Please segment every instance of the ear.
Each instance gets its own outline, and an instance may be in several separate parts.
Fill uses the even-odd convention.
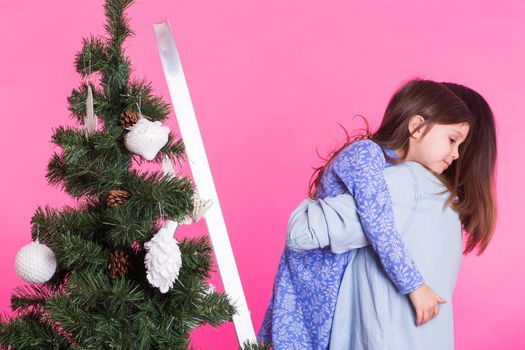
[[[423,117],[419,115],[413,115],[409,120],[408,126],[408,130],[411,136],[417,139],[419,139],[422,134],[425,127],[424,126],[415,132],[416,129],[422,125],[425,121]]]

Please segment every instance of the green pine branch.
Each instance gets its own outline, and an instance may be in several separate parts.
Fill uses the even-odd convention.
[[[202,320],[202,324],[207,323],[215,327],[225,322],[229,322],[233,321],[233,315],[237,313],[237,308],[232,304],[232,300],[225,293],[221,292],[214,292],[209,294],[202,300],[202,304],[199,306],[198,311],[203,317]]]
[[[36,285],[29,285],[16,287],[11,297],[11,307],[14,312],[28,311],[30,308],[39,307],[54,293],[49,287],[45,285],[38,284]]]
[[[97,272],[106,269],[108,260],[107,256],[111,251],[95,241],[87,240],[80,236],[71,234],[62,234],[54,241],[50,242],[47,244],[53,251],[60,265],[60,269],[71,270],[88,274]]]
[[[97,207],[97,203],[90,202],[80,206],[79,209],[67,206],[60,210],[48,207],[38,207],[34,215],[31,220],[32,228],[32,236],[33,240],[38,239],[43,242],[54,242],[62,235],[75,234],[87,240],[95,240],[99,234],[96,229],[101,226],[101,217]]]
[[[122,348],[118,341],[119,336],[133,330],[132,320],[130,316],[140,309],[137,306],[145,302],[144,293],[138,284],[128,280],[119,278],[112,280],[103,269],[97,273],[81,273],[73,272],[68,284],[68,289],[66,293],[55,295],[47,300],[45,306],[52,316],[52,320],[59,323],[67,332],[74,334],[76,343],[88,346],[99,344],[99,348],[113,347]]]
[[[213,271],[212,258],[212,247],[207,236],[202,236],[202,237],[191,239],[184,239],[178,244],[183,258],[183,264],[184,268],[181,272],[181,274],[187,273],[196,274],[203,276],[207,276]]]
[[[153,161],[158,163],[162,162],[164,155],[166,155],[172,159],[176,161],[181,162],[186,159],[185,152],[185,147],[182,139],[175,140],[171,132],[168,136],[168,141],[165,146],[161,149]]]
[[[42,319],[42,315],[36,311],[32,310],[14,319],[3,316],[0,322],[0,347],[16,349],[32,349],[36,350],[45,349],[55,349],[59,350],[66,349],[70,349],[69,343],[66,338],[61,335],[47,322]]]
[[[150,82],[145,81],[144,79],[130,81],[128,93],[124,97],[123,101],[128,108],[147,117],[153,121],[164,121],[168,116],[171,109],[170,104],[164,102],[160,96],[154,96],[152,93],[152,87]]]
[[[90,239],[99,239],[110,245],[128,245],[134,241],[143,242],[148,241],[158,229],[155,225],[161,214],[180,222],[193,210],[193,185],[189,179],[185,178],[170,177],[158,172],[146,172],[142,174],[133,171],[128,174],[127,183],[118,184],[118,188],[126,189],[131,195],[127,202],[120,206],[105,208],[103,203],[92,202],[89,206],[80,211],[67,207],[63,212],[50,208],[38,209],[32,221],[35,225],[33,236],[53,245],[54,237],[64,235],[74,234]],[[103,196],[110,190],[116,188],[115,184],[111,183],[105,186],[95,187],[91,190],[101,193],[88,193],[92,196]],[[86,184],[79,183],[78,177],[70,176],[71,184],[68,191],[72,191],[71,186],[78,184],[85,192],[87,188]],[[101,182],[93,180],[94,185]],[[98,177],[105,174],[93,174]]]
[[[81,76],[86,77],[93,73],[101,71],[105,64],[107,60],[106,44],[102,39],[95,37],[91,36],[91,37],[83,39],[83,46],[81,51],[77,53],[74,62],[76,70]]]
[[[155,208],[158,214],[159,207],[168,217],[180,222],[193,210],[193,198],[194,190],[193,183],[187,178],[181,178],[168,176],[158,172],[144,172],[140,174],[131,170],[129,181],[127,185],[132,196],[126,204],[138,210],[147,207],[151,209]]]
[[[48,165],[47,177],[49,184],[61,187],[73,197],[94,196],[98,197],[111,190],[117,188],[126,181],[131,163],[131,155],[123,145],[124,130],[120,127],[106,126],[104,132],[97,132],[87,137],[85,131],[69,127],[58,127],[53,136],[53,142],[63,148],[61,153],[54,153]]]
[[[133,0],[109,0],[104,4],[104,8],[106,20],[104,27],[109,36],[109,42],[116,48],[120,49],[123,42],[130,36],[134,35],[134,34],[129,25],[129,20],[125,14],[125,10],[133,3]]]

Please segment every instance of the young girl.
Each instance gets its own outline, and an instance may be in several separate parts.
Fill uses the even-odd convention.
[[[421,80],[413,80],[401,87],[391,99],[380,127],[376,133],[350,141],[333,153],[325,166],[317,169],[318,175],[310,190],[310,197],[322,198],[348,192],[354,197],[363,230],[393,283],[401,293],[408,294],[416,312],[416,322],[419,326],[437,315],[439,303],[446,302],[428,287],[395,229],[389,193],[382,175],[383,168],[402,161],[417,161],[442,178],[451,193],[448,203],[458,212],[469,238],[465,252],[471,251],[478,244],[481,252],[485,249],[493,232],[495,212],[492,184],[496,148],[492,115],[488,106],[481,96],[458,85]],[[326,249],[303,252],[296,252],[285,249],[276,278],[273,296],[260,333],[260,340],[273,340],[274,348],[292,348],[297,345],[306,348],[327,348],[328,340],[339,283],[347,261],[345,254],[333,254]],[[477,153],[479,145],[486,154]],[[472,105],[470,110],[465,103]]]

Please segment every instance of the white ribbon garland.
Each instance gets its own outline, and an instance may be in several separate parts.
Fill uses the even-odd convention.
[[[234,303],[238,312],[232,317],[235,327],[239,343],[252,342],[256,340],[254,329],[231,247],[226,227],[209,165],[184,75],[179,55],[168,22],[153,25],[164,72],[177,119],[188,157],[193,160],[190,166],[198,191],[204,198],[210,198],[215,205],[206,213],[206,223],[213,247],[225,291]]]

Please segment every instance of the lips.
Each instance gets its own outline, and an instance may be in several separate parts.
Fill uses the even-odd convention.
[[[451,164],[446,161],[443,161],[443,162],[445,165],[445,169],[449,167],[450,165]]]

